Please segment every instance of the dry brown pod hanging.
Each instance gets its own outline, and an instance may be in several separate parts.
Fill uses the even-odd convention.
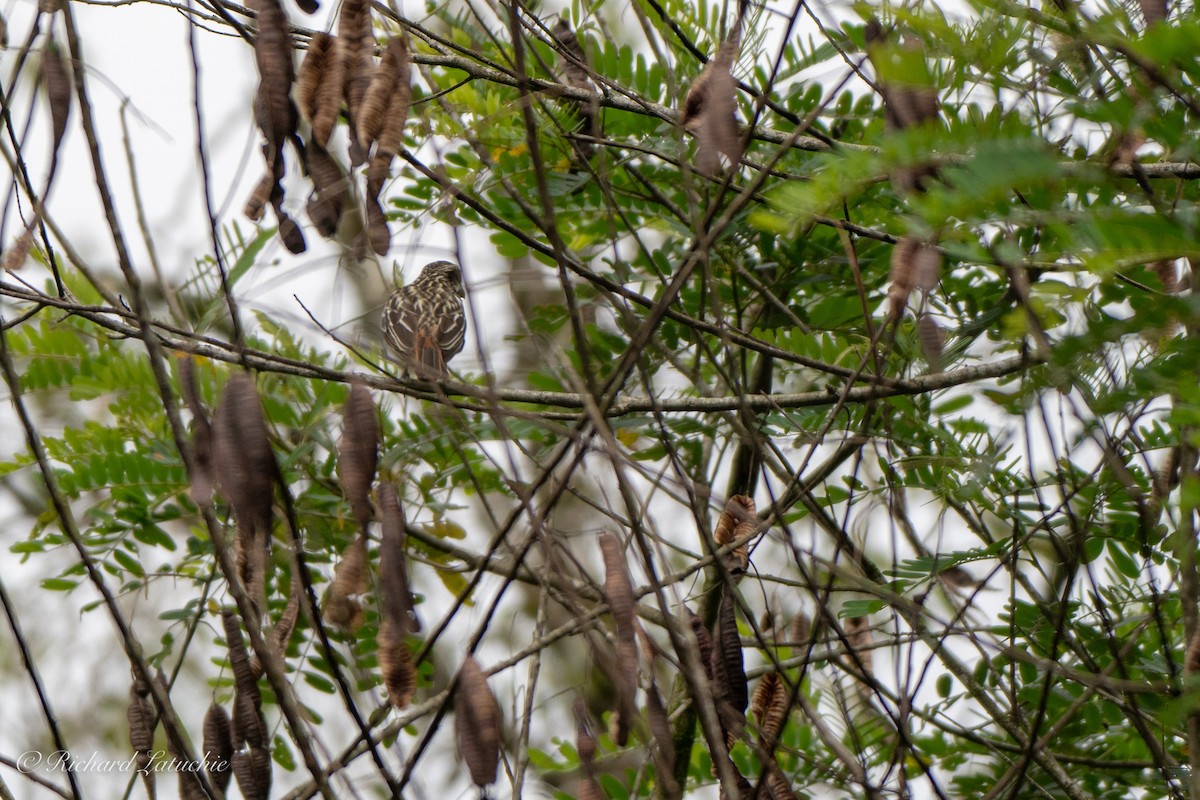
[[[757,529],[756,508],[753,498],[743,495],[734,495],[729,497],[714,529],[714,542],[720,547],[751,535]],[[748,543],[744,542],[727,556],[724,562],[730,574],[737,575],[745,574],[748,564]]]
[[[305,161],[309,177],[314,185],[306,204],[306,211],[314,226],[323,237],[330,238],[336,235],[344,211],[347,185],[347,178],[341,167],[327,151],[315,142],[310,142],[305,149]]]
[[[51,151],[56,159],[58,150],[66,129],[72,104],[72,87],[67,59],[54,39],[50,38],[45,43],[42,56],[42,80],[46,90],[51,119]]]
[[[502,721],[499,705],[487,682],[486,675],[473,656],[468,655],[459,671],[455,696],[455,730],[460,756],[466,764],[474,784],[482,788],[494,782],[496,778],[500,755]]]
[[[261,612],[265,607],[265,575],[272,525],[273,489],[279,478],[278,466],[271,447],[265,419],[253,378],[244,373],[237,373],[229,379],[214,417],[213,434],[213,458],[220,492],[233,509],[237,525],[237,556],[241,580]]]
[[[258,123],[267,142],[278,152],[287,139],[296,132],[297,112],[290,95],[295,73],[287,16],[278,0],[258,0],[257,32],[254,49],[260,80],[255,108]]]
[[[385,622],[381,627],[377,637],[377,660],[390,703],[398,710],[406,708],[411,702],[417,687],[417,675],[413,657],[404,636],[399,633],[394,626]]]
[[[315,95],[311,123],[312,140],[322,148],[327,148],[333,130],[341,113],[344,98],[346,61],[344,41],[341,37],[331,37],[330,54]]]
[[[339,16],[338,37],[342,59],[343,91],[351,133],[350,140],[350,151],[351,163],[356,166],[365,162],[367,154],[358,144],[356,129],[361,106],[372,77],[372,56],[375,48],[369,0],[344,0]]]
[[[711,681],[713,677],[712,667],[714,644],[713,637],[705,625],[703,619],[689,609],[687,611],[689,623],[697,642],[699,660],[707,678]]]
[[[271,631],[268,641],[272,651],[281,661],[285,658],[289,643],[300,613],[300,601],[304,588],[300,579],[298,564],[293,564],[291,583],[288,601],[278,620]],[[251,667],[253,675],[256,679],[262,675],[264,671],[263,665],[257,653],[252,653],[251,658]]]
[[[300,113],[311,122],[316,118],[318,105],[317,99],[322,82],[327,79],[331,63],[337,59],[334,36],[326,32],[319,31],[314,33],[309,42],[306,52],[296,76],[294,94],[297,107]]]
[[[323,616],[326,623],[350,632],[356,632],[363,622],[363,611],[361,600],[368,588],[368,554],[367,541],[364,534],[359,532],[347,547],[337,567],[324,605]]]
[[[148,695],[148,687],[135,676],[134,683],[130,691],[130,698],[127,710],[127,720],[129,728],[129,741],[134,753],[136,768],[143,778],[148,794],[153,798],[155,773],[149,769],[152,759],[154,730],[157,719],[153,705]]]
[[[398,495],[393,485],[385,482],[379,488],[381,535],[379,558],[379,587],[381,623],[391,625],[400,637],[419,632],[421,627],[415,612],[414,601],[408,576],[406,550],[407,531]]]
[[[377,469],[379,441],[379,424],[374,404],[369,389],[355,382],[350,388],[348,397],[343,409],[343,430],[338,449],[338,472],[342,487],[361,530],[365,531],[374,514],[370,496]]]
[[[214,701],[209,707],[205,715],[203,725],[203,756],[206,770],[212,783],[224,794],[228,788],[232,775],[232,761],[233,751],[231,735],[230,719],[224,707]]]
[[[744,668],[743,653],[737,624],[734,598],[726,593],[720,604],[717,622],[713,632],[712,671],[715,698],[718,712],[727,735],[740,735],[748,700],[748,684]]]
[[[389,159],[399,153],[403,147],[403,132],[412,103],[411,68],[411,56],[406,43],[402,38],[395,38],[389,44],[385,57],[394,61],[394,83],[376,143],[377,153]]]

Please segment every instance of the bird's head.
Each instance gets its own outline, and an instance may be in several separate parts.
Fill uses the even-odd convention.
[[[461,270],[458,265],[448,261],[436,261],[425,266],[415,282],[423,284],[436,283],[444,285],[460,297],[465,296],[462,280]]]

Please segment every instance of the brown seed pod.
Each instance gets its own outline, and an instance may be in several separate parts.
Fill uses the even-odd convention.
[[[912,237],[904,236],[893,246],[890,262],[889,315],[892,320],[900,319],[915,284],[917,264],[916,255],[921,246],[919,241]]]
[[[321,235],[330,238],[336,234],[343,213],[347,179],[337,161],[322,147],[312,140],[305,149],[305,161],[308,174],[314,186],[306,205],[307,214]]]
[[[232,775],[232,764],[233,750],[229,715],[222,706],[213,701],[205,714],[203,726],[203,757],[206,770],[212,783],[224,794],[228,788]]]
[[[331,37],[330,52],[323,76],[316,90],[311,120],[312,140],[322,148],[327,148],[329,140],[342,108],[345,85],[346,59],[344,41],[341,37]]]
[[[271,762],[269,750],[264,747],[253,747],[247,751],[238,751],[233,754],[232,761],[233,772],[236,777],[239,788],[245,800],[268,800],[271,782]]]
[[[500,757],[501,725],[501,715],[499,705],[488,684],[485,674],[473,656],[468,655],[459,672],[455,697],[455,730],[460,756],[467,766],[474,784],[482,788],[495,781]]]
[[[370,80],[355,119],[356,125],[355,133],[360,147],[365,151],[369,150],[378,137],[383,127],[390,100],[394,92],[400,89],[400,62],[402,58],[406,69],[408,65],[408,49],[402,37],[397,37],[390,40],[383,53],[379,64],[372,70]]]
[[[295,134],[297,125],[297,112],[291,98],[291,90],[294,78],[293,52],[290,39],[287,16],[278,0],[259,0],[258,29],[254,47],[260,81],[255,106],[257,121],[267,142],[278,152],[289,137]]]
[[[646,716],[648,725],[656,744],[655,758],[664,781],[669,778],[673,783],[674,755],[674,740],[668,715],[664,704],[656,686],[651,685],[646,692]],[[667,793],[667,796],[677,796],[677,793]]]
[[[746,709],[748,702],[748,691],[747,680],[744,669],[743,654],[736,618],[735,603],[731,596],[726,595],[721,602],[716,625],[713,632],[714,644],[712,655],[714,688],[714,693],[718,699],[726,699],[739,714]]]
[[[575,796],[577,800],[603,800],[607,796],[592,777],[586,775],[581,777],[576,787]]]
[[[398,639],[420,631],[420,624],[415,615],[414,602],[407,573],[406,556],[406,527],[397,492],[392,484],[385,482],[379,488],[381,528],[381,540],[379,558],[380,619],[392,628]]]
[[[406,708],[411,702],[417,687],[417,675],[412,653],[409,649],[402,632],[397,630],[395,626],[385,621],[381,626],[377,639],[378,646],[377,659],[390,702],[398,711]]]
[[[252,221],[258,222],[262,219],[264,210],[271,197],[271,195],[277,184],[274,176],[269,169],[260,180],[245,204],[243,214]]]
[[[411,55],[405,42],[401,37],[390,41],[385,56],[385,61],[390,57],[394,62],[394,81],[381,128],[378,133],[377,142],[377,153],[389,157],[399,153],[403,146],[403,132],[412,103],[411,68]]]
[[[366,593],[368,586],[367,564],[368,554],[366,535],[359,533],[347,547],[336,569],[324,607],[323,617],[326,623],[352,633],[357,631],[363,620],[363,610],[360,598]]]
[[[127,719],[129,727],[129,740],[135,755],[135,763],[138,771],[146,770],[151,762],[153,747],[153,734],[156,718],[153,706],[146,693],[139,693],[135,685],[130,691],[130,700],[127,710]],[[153,773],[145,773],[147,777],[153,779]]]
[[[774,687],[779,683],[779,675],[775,672],[768,672],[763,674],[759,680],[751,697],[749,709],[759,723],[760,727],[767,707],[774,691]]]
[[[688,609],[689,624],[697,641],[699,658],[705,672],[710,681],[714,678],[712,670],[714,643],[712,635],[706,627],[701,617]]]
[[[278,621],[271,631],[268,641],[273,652],[277,655],[281,662],[285,657],[289,643],[300,613],[300,602],[304,589],[299,576],[298,565],[294,565],[292,575],[288,601]],[[264,667],[258,654],[252,653],[250,659],[252,673],[256,680],[264,673]]]
[[[585,702],[582,697],[577,697],[573,705],[573,709],[576,725],[576,746],[581,764],[585,770],[589,770],[593,764],[598,747],[597,741],[593,732],[591,719]]]
[[[798,612],[791,622],[790,631],[791,643],[794,647],[799,648],[806,647],[810,641],[812,624],[808,615],[803,612]]]
[[[790,691],[784,680],[776,673],[767,673],[762,676],[775,675],[776,679],[768,684],[764,700],[765,704],[761,712],[757,714],[760,743],[769,750],[773,750],[785,723],[789,712]]]
[[[226,609],[222,616],[223,626],[230,655],[230,663],[237,692],[249,699],[253,706],[257,708],[261,701],[257,681],[243,641],[239,619],[236,613],[230,609]],[[246,739],[237,739],[235,734],[235,746]],[[235,721],[238,712],[235,699]]]
[[[194,361],[190,356],[185,356],[178,361],[181,392],[184,402],[192,416],[192,453],[194,461],[191,476],[190,495],[196,504],[203,505],[210,502],[215,486],[214,466],[212,462],[212,428],[206,411],[200,399],[196,383]]]
[[[351,163],[357,165],[366,160],[366,153],[358,145],[356,131],[360,108],[371,80],[372,70],[372,56],[375,46],[371,20],[370,3],[366,0],[345,0],[340,11],[338,32],[343,58],[343,96],[346,102],[351,133]]]
[[[28,258],[33,246],[33,231],[35,219],[28,225],[24,229],[4,255],[2,267],[5,271],[12,272],[20,269]]]
[[[295,103],[300,113],[311,122],[316,117],[318,91],[323,82],[328,79],[328,74],[331,63],[336,59],[335,38],[329,33],[318,31],[312,35],[305,55],[296,76],[294,88]]]
[[[46,90],[51,119],[51,128],[52,132],[51,149],[55,159],[67,126],[72,104],[72,86],[69,66],[65,56],[54,39],[50,38],[46,42],[43,50],[41,76]]]
[[[243,372],[229,378],[214,417],[213,432],[213,458],[220,491],[232,508],[237,522],[237,543],[239,567],[243,583],[260,610],[265,608],[265,574],[272,524],[273,487],[279,478],[278,465],[271,447],[265,419],[253,378]]]
[[[714,530],[714,540],[717,546],[722,546],[744,538],[753,533],[757,527],[755,514],[757,509],[752,498],[743,495],[732,495],[727,501]],[[725,562],[731,575],[744,575],[748,565],[748,544],[744,543],[730,553]]]
[[[776,763],[771,761],[765,769],[765,782],[770,800],[796,800],[797,796],[786,778]],[[760,790],[759,795],[763,795]]]
[[[936,373],[941,371],[942,359],[945,343],[945,336],[944,332],[933,317],[925,313],[920,313],[917,319],[917,337],[930,373]]]
[[[0,13],[0,48],[7,48],[8,44],[8,29],[7,22],[4,16]]]
[[[338,472],[342,487],[361,530],[365,531],[373,516],[373,511],[370,496],[377,469],[379,441],[379,425],[375,407],[369,390],[361,384],[355,382],[350,388],[348,397],[343,409],[343,431],[338,450]]]
[[[613,616],[618,640],[633,641],[635,636],[634,615],[635,599],[621,544],[613,534],[605,532],[600,534],[598,539],[603,555],[605,567],[604,593]]]
[[[390,249],[391,234],[386,215],[377,198],[368,194],[364,199],[367,221],[367,229],[366,233],[371,249],[380,256],[386,255]]]

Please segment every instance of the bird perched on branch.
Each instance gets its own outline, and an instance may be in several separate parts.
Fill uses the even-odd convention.
[[[383,315],[383,331],[385,339],[411,376],[432,380],[443,380],[448,377],[447,362],[463,349],[466,323],[462,299],[465,295],[459,266],[448,261],[436,261],[425,266],[413,282],[394,291],[388,300]]]

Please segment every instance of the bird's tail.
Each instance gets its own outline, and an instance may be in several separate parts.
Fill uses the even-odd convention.
[[[414,350],[414,361],[421,378],[441,380],[448,376],[448,371],[442,351],[437,342],[427,333],[418,330]]]

